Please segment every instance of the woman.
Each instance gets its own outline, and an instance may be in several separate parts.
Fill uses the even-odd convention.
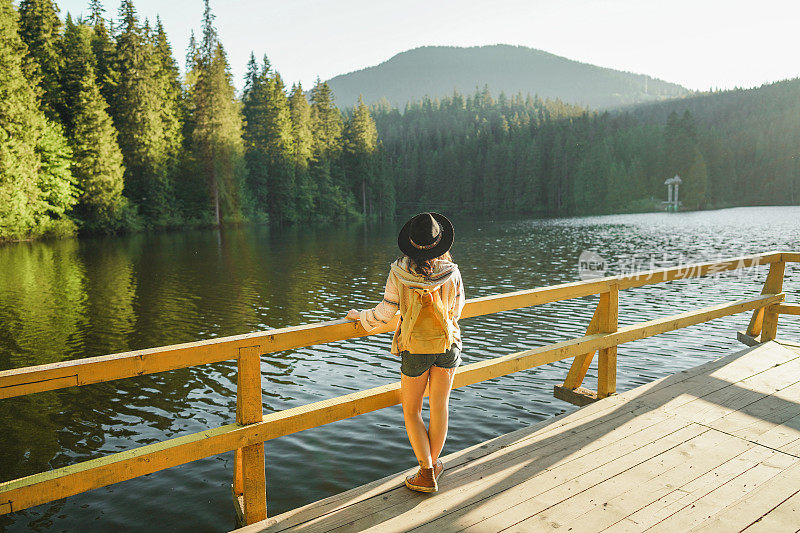
[[[447,435],[449,397],[456,369],[460,363],[461,340],[458,322],[465,300],[461,275],[449,252],[454,236],[453,226],[447,218],[437,213],[422,213],[407,221],[398,235],[398,246],[404,255],[391,265],[383,300],[374,308],[360,311],[350,310],[347,314],[348,319],[359,320],[365,330],[371,331],[390,321],[399,309],[401,317],[393,338],[391,352],[401,356],[401,396],[405,425],[409,440],[420,467],[416,473],[407,477],[405,483],[409,489],[424,492],[438,491],[438,479],[444,468],[439,458]],[[421,415],[423,395],[427,385],[429,389],[430,421],[427,429]]]

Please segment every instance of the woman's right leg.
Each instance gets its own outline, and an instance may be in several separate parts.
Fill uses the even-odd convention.
[[[410,443],[421,467],[429,468],[433,467],[429,437],[421,415],[424,391],[427,385],[430,370],[426,370],[421,376],[411,377],[401,374],[401,398],[405,424]]]
[[[429,443],[432,463],[436,462],[444,446],[448,429],[448,422],[449,400],[456,368],[441,368],[433,365],[430,370],[430,387],[429,396],[430,418],[428,431],[429,435]]]

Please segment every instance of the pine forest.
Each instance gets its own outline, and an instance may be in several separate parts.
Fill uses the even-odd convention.
[[[558,216],[660,210],[667,178],[680,174],[684,209],[800,203],[800,80],[789,80],[754,89],[708,92],[602,112],[528,94],[492,94],[489,86],[440,98],[427,97],[397,109],[384,100],[367,105],[362,98],[339,110],[330,86],[319,79],[311,88],[285,81],[266,55],[252,53],[239,92],[207,0],[201,24],[186,50],[186,70],[181,72],[161,20],[142,20],[131,0],[122,0],[118,13],[108,16],[99,0],[90,1],[88,19],[62,15],[53,0],[0,0],[0,241],[89,234],[248,223],[279,225],[388,219],[425,209],[485,216]]]

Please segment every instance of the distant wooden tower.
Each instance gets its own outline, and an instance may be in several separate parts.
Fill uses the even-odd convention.
[[[682,182],[682,180],[677,174],[672,178],[670,178],[665,181],[665,185],[667,185],[667,201],[665,202],[667,211],[677,212],[680,205],[678,197],[679,190],[679,186]]]

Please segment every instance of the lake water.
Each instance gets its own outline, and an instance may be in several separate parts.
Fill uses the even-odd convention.
[[[0,245],[0,370],[339,318],[350,308],[370,307],[380,300],[390,262],[397,257],[396,234],[399,225],[270,231],[262,227]],[[609,261],[611,275],[638,265],[659,267],[781,249],[800,252],[800,207],[759,207],[676,214],[643,214],[542,220],[473,220],[454,217],[457,237],[452,252],[461,269],[468,298],[578,280],[578,254],[591,249]],[[235,361],[0,401],[0,482],[235,421]],[[8,531],[98,529],[219,531],[235,526],[231,496],[232,452],[1,517],[0,526]],[[411,467],[416,463],[405,435],[399,406],[360,416],[266,443],[268,512],[273,515]],[[390,335],[384,335],[271,354],[261,358],[265,412],[272,412],[399,380],[399,361],[388,352]],[[453,391],[446,454],[575,408],[552,397],[553,385],[562,383],[571,362],[564,361]],[[462,320],[465,364],[582,335],[598,298],[592,297]],[[740,314],[619,347],[618,390],[623,391],[741,348],[734,335],[747,324],[750,315]],[[714,279],[688,280],[625,291],[620,294],[620,325],[756,295],[761,291],[767,266],[744,273],[725,273]],[[785,288],[788,301],[798,302],[800,265],[787,265]],[[800,318],[782,316],[778,336],[800,340]],[[584,385],[596,387],[596,368],[594,364]]]

